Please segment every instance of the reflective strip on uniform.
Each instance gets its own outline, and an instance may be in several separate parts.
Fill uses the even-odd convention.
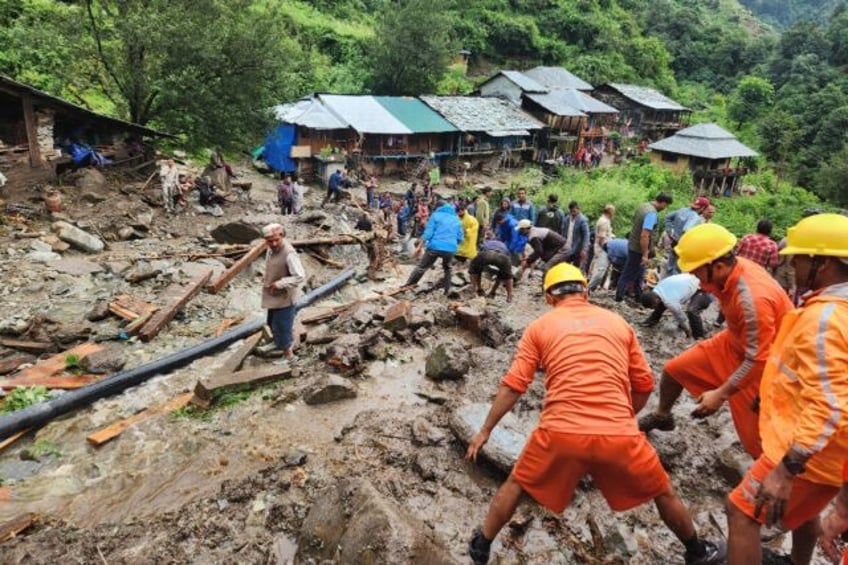
[[[738,292],[744,315],[746,340],[745,349],[745,356],[743,361],[739,367],[732,373],[729,379],[732,385],[737,386],[739,382],[747,376],[753,367],[759,350],[758,346],[759,342],[759,331],[757,313],[750,289],[744,277],[740,275],[737,285]]]

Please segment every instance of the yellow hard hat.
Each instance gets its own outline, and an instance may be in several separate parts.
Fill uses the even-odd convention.
[[[712,262],[722,257],[735,248],[738,239],[725,228],[717,224],[709,223],[695,226],[683,234],[674,250],[678,257],[678,265],[683,272],[690,272],[701,266]]]
[[[787,232],[787,247],[780,251],[780,255],[809,255],[843,257],[848,257],[848,217],[839,214],[823,213],[802,219],[794,226],[789,228]]]
[[[569,282],[579,282],[586,286],[587,282],[585,277],[578,267],[568,263],[558,263],[548,270],[544,277],[543,288],[546,293],[552,287],[559,284]]]

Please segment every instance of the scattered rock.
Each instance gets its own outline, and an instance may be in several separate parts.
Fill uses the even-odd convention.
[[[92,309],[86,316],[87,321],[95,322],[100,321],[106,319],[110,315],[109,308],[109,300],[99,300]]]
[[[143,239],[146,237],[143,233],[132,227],[126,226],[118,230],[117,235],[119,240],[124,241]]]
[[[296,467],[304,465],[306,462],[308,457],[307,453],[297,449],[293,449],[284,454],[283,459],[286,467]]]
[[[384,316],[383,327],[389,331],[393,331],[405,329],[409,325],[412,307],[410,302],[406,300],[402,300],[389,307]]]
[[[481,328],[481,324],[482,320],[485,316],[485,312],[469,306],[462,306],[456,310],[457,318],[461,327],[471,332],[475,335],[479,335]]]
[[[145,232],[149,231],[153,221],[153,212],[148,209],[141,210],[134,213],[130,222],[130,226],[135,230],[139,230]]]
[[[435,323],[441,327],[450,328],[455,327],[456,323],[456,316],[453,310],[445,304],[437,302],[434,302],[430,307]]]
[[[413,439],[415,444],[426,446],[438,445],[444,442],[447,438],[446,433],[433,425],[423,417],[418,417],[413,422],[411,426]]]
[[[116,346],[108,346],[103,349],[85,356],[79,363],[87,372],[95,374],[107,374],[119,372],[126,365],[126,357],[123,348]]]
[[[535,424],[525,420],[519,420],[511,411],[503,417],[492,433],[489,439],[481,450],[481,455],[491,462],[499,469],[505,473],[509,474]],[[453,412],[450,421],[450,426],[456,437],[467,445],[483,425],[490,409],[490,404],[475,403],[462,405]]]
[[[103,202],[107,200],[107,197],[101,194],[93,192],[84,192],[80,197],[81,201],[86,203],[95,204]]]
[[[425,373],[427,377],[435,380],[458,379],[465,375],[468,371],[471,363],[470,356],[466,348],[462,345],[458,343],[454,343],[442,342],[429,354],[426,360]]]
[[[75,174],[76,178],[74,182],[75,186],[79,188],[81,193],[102,192],[106,187],[107,182],[104,176],[98,169],[89,167],[79,169]]]
[[[485,345],[492,347],[502,347],[509,337],[515,333],[514,329],[506,324],[499,316],[486,316],[481,320],[480,327],[480,335]]]
[[[99,264],[84,260],[76,259],[62,259],[48,263],[50,267],[59,272],[75,276],[82,276],[102,272],[104,269]]]
[[[218,243],[231,244],[248,244],[257,239],[262,237],[261,230],[255,226],[241,221],[222,224],[213,229],[210,234]]]
[[[307,515],[300,532],[298,556],[303,563],[312,560],[319,562],[330,561],[341,563],[401,563],[435,565],[454,563],[444,546],[433,536],[428,527],[389,499],[378,492],[370,482],[361,480],[344,480],[320,494]]]
[[[722,477],[729,487],[734,487],[739,484],[746,473],[750,462],[750,458],[732,447],[723,449],[715,461],[715,466],[717,474]]]
[[[51,251],[34,251],[27,254],[26,259],[38,263],[45,263],[45,264],[60,260],[62,256],[58,254]]]
[[[72,246],[83,251],[90,253],[98,253],[103,250],[105,246],[102,240],[66,222],[61,221],[59,222],[54,222],[52,228],[60,239],[68,243]]]
[[[319,379],[316,383],[307,389],[304,395],[304,400],[306,404],[311,405],[323,404],[356,397],[357,393],[355,384],[337,375],[325,375]]]
[[[360,350],[360,336],[356,334],[344,334],[333,341],[326,347],[324,355],[325,362],[331,366],[344,373],[348,373],[360,370],[363,362],[362,356]]]
[[[417,451],[413,464],[413,468],[419,475],[422,479],[430,481],[441,481],[447,473],[443,466],[441,457],[433,449]]]
[[[305,223],[317,226],[326,223],[329,217],[325,212],[319,211],[314,211],[301,214],[298,218],[298,222]]]

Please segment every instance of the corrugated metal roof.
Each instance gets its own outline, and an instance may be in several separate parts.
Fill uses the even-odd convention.
[[[422,101],[440,114],[462,131],[505,131],[538,130],[544,127],[542,123],[509,103],[498,98],[483,97],[433,96],[420,96]]]
[[[280,121],[313,129],[323,130],[346,129],[350,126],[338,117],[319,100],[313,97],[308,97],[291,103],[275,106],[274,111],[276,118]]]
[[[579,90],[591,91],[593,86],[562,67],[538,66],[523,72],[523,74],[533,80],[545,87],[552,90],[560,89],[573,88]]]
[[[669,137],[650,144],[648,147],[653,150],[708,159],[722,159],[736,157],[749,157],[758,156],[757,152],[737,140],[733,135],[714,123],[706,124],[700,124],[686,128]]]
[[[504,76],[513,82],[525,92],[538,93],[544,93],[550,90],[522,72],[509,70],[505,70],[498,73]]]
[[[91,119],[107,122],[119,127],[132,131],[152,136],[175,138],[176,136],[165,132],[161,132],[135,123],[104,115],[70,102],[37,89],[29,85],[19,82],[5,75],[0,74],[0,87],[4,86],[9,90],[13,92],[25,92],[31,95],[37,99],[48,103],[54,106],[62,107],[66,109],[77,113],[86,115]]]
[[[388,96],[377,96],[373,98],[414,133],[426,133],[457,132],[457,128],[420,100],[412,97]]]
[[[384,107],[372,96],[356,96],[321,94],[319,98],[331,111],[358,132],[363,133],[388,134],[412,134],[412,130],[406,126]]]
[[[643,105],[658,110],[688,110],[688,109],[654,89],[647,87],[635,85],[616,83],[609,83],[609,86],[613,88],[626,97]]]
[[[582,91],[575,89],[561,89],[545,94],[527,94],[528,97],[555,114],[563,116],[579,116],[589,114],[613,114],[618,113],[617,109],[594,98]]]

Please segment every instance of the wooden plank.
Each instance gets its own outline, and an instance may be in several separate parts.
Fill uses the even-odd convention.
[[[54,344],[50,342],[43,342],[22,340],[10,339],[0,339],[0,345],[14,349],[37,354],[43,353],[54,347]]]
[[[171,399],[167,402],[161,405],[148,408],[134,415],[119,421],[97,431],[87,436],[87,441],[95,446],[100,446],[121,434],[125,430],[136,424],[149,419],[160,414],[170,412],[186,406],[192,398],[193,393],[185,393]]]
[[[267,243],[263,241],[252,248],[214,281],[207,286],[207,291],[213,294],[217,293],[248,266],[262,255],[267,249]]]
[[[139,316],[124,328],[128,335],[135,335],[147,322],[153,316],[153,312],[148,312],[140,316]]]
[[[207,409],[211,404],[211,394],[215,391],[233,386],[247,384],[257,385],[274,380],[298,376],[289,365],[271,365],[257,368],[253,368],[229,374],[217,373],[199,381],[192,399],[192,403]],[[209,393],[208,402],[205,397],[199,397],[196,392],[201,385]]]
[[[124,307],[117,303],[109,303],[108,310],[117,316],[126,320],[134,320],[141,316],[140,314],[134,311],[128,309]]]
[[[79,388],[97,381],[104,377],[101,375],[73,375],[69,376],[53,376],[22,378],[16,376],[8,379],[0,379],[0,389],[9,390],[19,387],[43,386],[49,389],[60,389],[67,390]]]
[[[301,323],[306,325],[313,324],[332,319],[358,305],[385,297],[390,297],[415,288],[410,286],[404,286],[386,292],[380,293],[368,298],[359,300],[340,306],[334,308],[324,313],[315,315],[301,320]]]
[[[177,313],[200,291],[210,278],[213,270],[209,269],[195,277],[185,286],[177,284],[171,285],[164,293],[165,299],[171,298],[169,302],[161,307],[140,330],[138,335],[143,342],[148,342],[156,336],[166,324],[170,322]]]
[[[17,517],[0,525],[0,544],[10,541],[30,527],[37,521],[38,515],[34,513],[28,513]]]
[[[75,355],[82,359],[91,354],[99,351],[103,349],[104,345],[91,342],[86,342],[55,355],[39,363],[21,371],[13,376],[14,379],[31,380],[41,378],[48,377],[65,370],[67,366],[66,358],[70,355]]]
[[[244,320],[244,316],[239,316],[232,318],[225,318],[219,326],[214,332],[214,336],[217,337],[221,336],[227,329],[236,324],[240,324]]]
[[[259,331],[245,339],[244,343],[231,355],[227,358],[220,368],[215,373],[215,375],[228,375],[238,370],[244,360],[253,350],[261,339],[263,332]],[[203,383],[203,379],[200,379],[196,384],[194,391],[194,396],[191,401],[193,404],[207,408],[211,403],[212,395],[212,391],[206,388]]]
[[[0,453],[7,447],[15,442],[26,434],[31,430],[26,429],[16,433],[11,436],[0,442]]]
[[[112,303],[116,304],[120,307],[136,313],[136,315],[141,315],[148,312],[154,312],[158,309],[155,305],[140,299],[131,295],[125,295],[119,295],[112,300]]]
[[[2,359],[0,359],[0,375],[4,375],[12,372],[18,369],[22,364],[31,363],[36,360],[36,357],[29,355],[16,354]]]
[[[38,142],[37,124],[33,106],[33,99],[25,94],[22,98],[22,109],[24,117],[29,152],[30,164],[33,167],[39,167],[43,164],[43,160]]]

